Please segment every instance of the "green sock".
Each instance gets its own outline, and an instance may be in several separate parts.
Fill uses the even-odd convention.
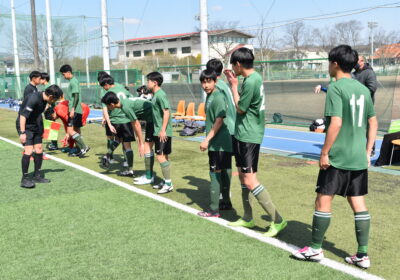
[[[263,209],[270,215],[273,222],[277,224],[280,224],[283,220],[282,218],[276,209],[275,205],[273,204],[272,199],[269,193],[265,188],[263,185],[258,186],[252,190],[253,195],[254,195]]]
[[[366,254],[368,250],[368,240],[369,236],[370,222],[371,218],[368,211],[362,211],[364,212],[360,212],[354,213],[355,223],[356,236],[358,244],[357,254],[358,253],[364,253]]]
[[[251,221],[253,218],[252,213],[252,209],[249,198],[250,190],[243,184],[241,184],[242,192],[242,198],[244,213],[242,219],[247,222]]]
[[[75,133],[72,137],[75,141],[79,149],[82,149],[86,147],[85,142],[84,144],[83,138],[79,133]]]
[[[210,180],[211,178],[210,185],[210,194],[211,200],[210,209],[213,211],[218,211],[219,209],[219,200],[221,184],[221,174],[216,172],[210,172]]]
[[[230,188],[231,182],[232,170],[230,169],[225,169],[227,170],[222,170],[220,174],[221,176],[221,187],[222,201],[225,203],[230,203]]]
[[[314,249],[321,249],[325,234],[329,226],[331,218],[331,213],[325,212],[323,212],[315,210],[313,218],[312,229],[312,242],[311,247]]]
[[[154,153],[152,152],[144,155],[145,159],[145,167],[146,177],[147,179],[151,179],[153,177],[153,173],[154,157]]]
[[[160,164],[165,183],[170,186],[171,185],[170,170],[170,162],[168,161],[167,161],[160,163]]]
[[[112,155],[114,151],[119,145],[120,143],[118,141],[112,140],[108,139],[110,140],[107,140],[107,153],[110,155]]]
[[[133,162],[134,156],[133,151],[130,149],[126,150],[125,149],[125,154],[127,161],[129,169],[132,170],[133,166]]]

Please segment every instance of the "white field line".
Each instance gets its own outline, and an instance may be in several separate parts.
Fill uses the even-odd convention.
[[[170,199],[155,194],[133,186],[126,183],[110,177],[74,163],[46,154],[46,157],[58,162],[106,181],[136,193],[158,201],[191,214],[197,216],[198,210],[179,203]],[[241,227],[232,227],[228,226],[228,221],[221,218],[203,218],[209,221],[220,225],[245,235],[289,252],[292,252],[299,249],[297,246],[284,242],[274,238],[265,237],[261,234],[255,231]],[[366,272],[354,267],[326,258],[319,263],[323,265],[361,279],[374,280],[383,280],[383,278]],[[1,136],[0,139],[6,142],[22,148],[22,145]]]

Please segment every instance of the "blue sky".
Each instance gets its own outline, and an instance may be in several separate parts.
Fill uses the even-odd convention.
[[[276,22],[304,17],[311,17],[343,11],[363,8],[397,2],[400,6],[400,1],[380,0],[338,0],[334,1],[318,0],[208,0],[209,21],[238,21],[240,27],[254,26],[259,23],[261,15],[265,15],[267,10],[271,7],[267,22]],[[199,12],[199,0],[194,0],[108,0],[108,18],[127,18],[129,22],[126,26],[126,38],[142,37],[147,36],[173,34],[194,31],[199,22],[194,19]],[[365,27],[362,32],[364,37],[368,37],[367,21],[377,21],[379,26],[387,30],[399,30],[400,22],[400,8],[394,9],[380,9],[361,14],[332,19],[328,19],[304,22],[311,27],[320,27],[332,25],[337,22],[355,19],[361,21]],[[88,29],[94,29],[99,26],[101,13],[100,6],[100,0],[51,0],[52,10],[52,16],[90,16],[99,18],[89,20]],[[122,40],[122,30],[120,21],[116,19],[110,19],[110,40]],[[30,0],[15,0],[17,13],[30,14]],[[10,0],[0,0],[0,13],[9,13]],[[37,14],[45,14],[45,0],[36,0],[36,6]],[[77,27],[81,29],[81,23],[78,19]]]

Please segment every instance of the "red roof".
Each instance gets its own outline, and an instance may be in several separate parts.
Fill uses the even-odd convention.
[[[162,35],[146,37],[136,38],[131,39],[127,39],[126,42],[130,42],[148,40],[164,39],[173,38],[177,38],[191,36],[196,35],[200,35],[200,32],[191,32],[187,33],[184,33],[168,35]],[[241,33],[249,37],[253,37],[252,35],[233,29],[225,29],[221,30],[213,30],[208,32],[212,34],[219,33],[226,33],[232,31],[236,32]],[[122,39],[121,41],[117,41],[119,42],[123,42]]]
[[[374,54],[373,58],[375,59],[384,58],[400,58],[400,43],[395,43],[397,44],[392,44],[383,46],[377,49]]]

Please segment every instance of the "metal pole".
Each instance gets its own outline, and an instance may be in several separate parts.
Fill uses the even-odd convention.
[[[53,43],[52,32],[51,17],[51,13],[50,0],[46,0],[46,13],[47,27],[48,53],[50,76],[50,82],[51,84],[55,84],[55,69],[54,62]]]
[[[190,85],[191,82],[191,80],[190,73],[191,75],[190,70],[189,64],[190,65],[189,61],[189,57],[187,57],[187,76],[188,74],[187,80]]]
[[[371,40],[371,52],[370,57],[371,65],[373,68],[374,64],[374,60],[373,58],[374,50],[373,46],[374,36],[373,29],[378,26],[378,23],[376,22],[368,22],[368,27],[370,28],[371,36],[370,34]]]
[[[105,0],[101,0],[101,12],[102,16],[101,20],[102,32],[103,55],[103,65],[104,71],[110,73],[110,58],[109,47],[110,49],[109,42],[108,30],[107,13],[107,1]]]
[[[86,80],[87,88],[90,88],[90,79],[89,68],[88,51],[88,47],[87,30],[86,22],[86,18],[85,16],[83,17],[84,23],[84,32],[85,50],[85,57],[86,75]]]
[[[40,61],[38,49],[38,45],[37,26],[36,18],[35,5],[35,0],[30,0],[31,6],[31,14],[32,28],[32,32],[33,48],[34,60],[35,70],[38,70],[40,66]]]
[[[127,57],[126,53],[127,51],[126,47],[125,30],[125,21],[123,16],[122,19],[122,31],[123,35],[124,53],[124,60],[125,78],[125,85],[128,86],[128,73],[127,68],[128,70],[127,61]]]
[[[201,63],[202,65],[206,65],[209,59],[208,38],[208,19],[207,4],[207,0],[200,0],[200,29],[201,51]],[[206,94],[203,90],[203,100],[204,102],[206,98]],[[204,67],[206,66],[202,66],[203,71],[206,68]]]
[[[21,97],[21,85],[20,76],[19,59],[17,41],[16,22],[15,13],[15,9],[14,0],[11,0],[11,10],[12,24],[13,44],[14,58],[14,62],[15,74],[17,82],[16,94],[18,99],[22,98]]]

